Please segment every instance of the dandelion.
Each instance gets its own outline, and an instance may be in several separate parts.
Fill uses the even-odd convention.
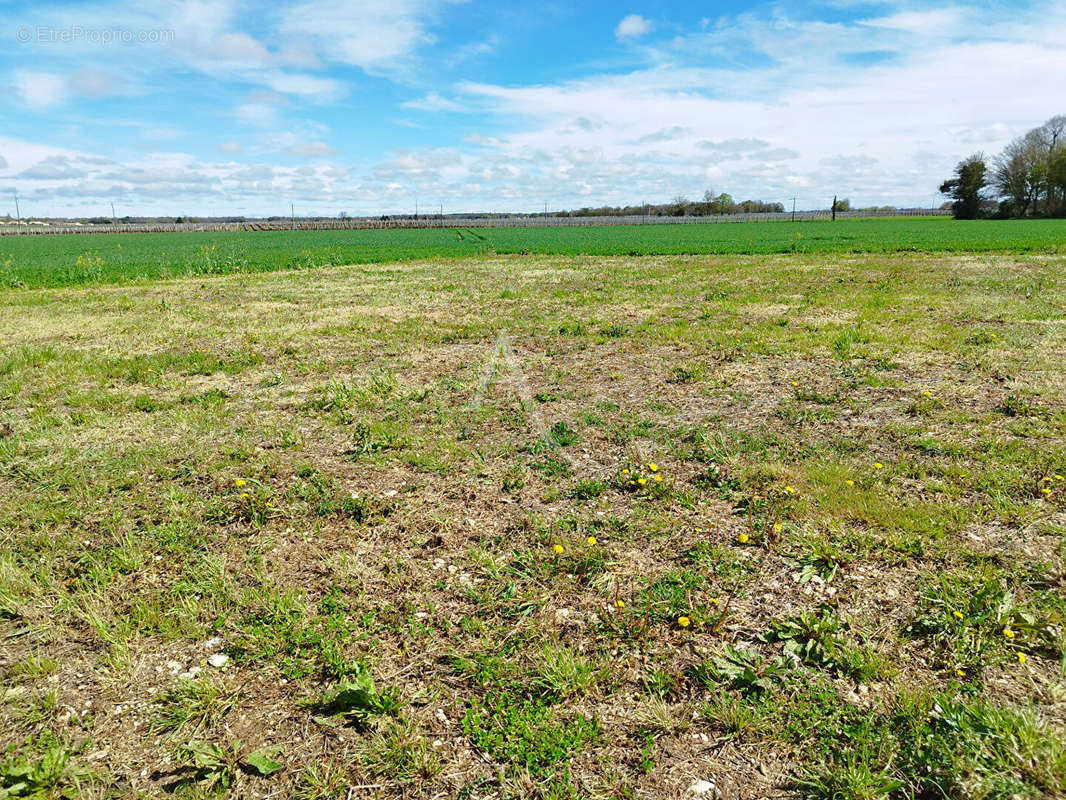
[[[1040,489],[1041,493],[1045,495],[1049,495],[1051,494],[1051,490],[1045,487]]]
[[[1027,661],[1027,657],[1025,653],[1018,651],[1017,656],[1018,662],[1021,664],[1025,664]]]
[[[963,613],[957,610],[956,610],[952,612],[954,617],[955,617],[960,620],[964,618],[964,617]]]
[[[932,393],[930,391],[926,391],[922,393],[923,398],[924,397],[932,397]]]
[[[597,538],[594,536],[589,536],[587,539],[587,543],[590,545],[596,545],[597,543]]]
[[[740,544],[745,544],[749,542],[749,535],[746,533],[740,533],[737,538]]]
[[[796,492],[795,488],[791,486],[785,486],[785,487],[784,491],[789,495],[794,495]]]
[[[1005,638],[1012,639],[1016,636],[1015,632],[1008,626],[1003,628],[1002,633]]]
[[[1052,478],[1048,476],[1046,476],[1041,479],[1041,482],[1046,483],[1047,483],[1051,482]]]
[[[1053,478],[1057,481],[1066,481],[1066,477],[1065,477],[1061,474],[1055,474]]]
[[[623,475],[627,475],[629,474],[629,470],[627,469],[623,469],[622,472]]]
[[[564,553],[564,547],[560,544],[555,544],[553,547],[553,551],[556,555],[560,555]]]
[[[798,386],[798,382],[794,381],[792,381],[791,384],[793,387],[797,387]]]
[[[846,485],[850,487],[855,485],[853,484],[855,484],[854,480],[848,479],[845,482]]]
[[[884,465],[880,462],[874,462],[873,466],[875,470],[882,470]]]
[[[236,487],[241,488],[239,487],[243,487],[246,485],[246,481],[243,479],[237,479],[235,482]]]
[[[620,599],[614,601],[614,606],[619,609],[623,608],[625,604],[623,603],[625,602]]]
[[[710,602],[715,605],[719,605],[719,601],[715,598],[710,598],[709,601]]]
[[[680,616],[677,620],[678,625],[683,628],[687,628],[691,624],[691,620],[686,616]]]
[[[649,463],[648,465],[648,469],[652,472],[657,472],[658,468],[657,464],[653,463]]]
[[[662,483],[662,476],[660,475],[655,475],[654,477],[654,481],[658,483]]]
[[[961,669],[957,669],[956,668],[955,673],[958,677],[965,677],[965,672]]]
[[[774,523],[772,527],[772,528],[775,532],[779,532],[783,529],[780,523]]]
[[[249,495],[247,492],[243,492],[239,494],[241,499],[245,499],[249,497]]]
[[[643,477],[641,477],[637,479],[637,483],[641,485],[646,485],[647,481],[647,479]]]

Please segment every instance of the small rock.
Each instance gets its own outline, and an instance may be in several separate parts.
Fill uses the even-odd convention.
[[[204,644],[205,649],[211,650],[217,648],[221,645],[223,641],[221,637],[215,637],[206,641]]]
[[[690,792],[696,795],[704,795],[714,790],[715,784],[712,782],[704,780],[698,780],[690,788]]]
[[[171,673],[175,673],[181,671],[183,665],[179,662],[175,660],[170,660],[166,663],[166,667]]]
[[[229,662],[229,655],[220,653],[210,655],[207,660],[209,665],[216,668],[224,667]]]

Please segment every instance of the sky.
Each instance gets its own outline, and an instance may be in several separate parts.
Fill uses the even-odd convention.
[[[936,191],[958,160],[977,150],[997,153],[1009,140],[1066,109],[1066,3],[1058,0],[945,4],[840,0],[817,2],[521,2],[470,0],[181,0],[74,2],[8,0],[0,4],[0,214],[13,213],[16,194],[23,216],[111,215],[190,215],[319,215],[399,213],[421,210],[526,212],[700,198],[707,191],[810,208],[827,208],[836,194],[854,205],[933,206],[942,202]]]

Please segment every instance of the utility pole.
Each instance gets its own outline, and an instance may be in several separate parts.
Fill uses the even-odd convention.
[[[796,205],[796,199],[794,196],[792,199],[792,216],[791,221],[793,222],[795,221]]]
[[[292,230],[295,230],[295,220],[294,207],[294,203],[291,203],[290,207],[291,213],[291,226]]]
[[[837,205],[837,196],[834,196],[832,206],[832,221],[835,221],[836,217]]]
[[[113,221],[113,225],[117,225],[117,219],[115,210],[113,202],[110,204],[111,206]]]
[[[415,203],[415,217],[414,217],[417,222],[418,218],[418,201],[416,198]]]
[[[16,208],[16,218],[17,224],[21,224],[20,212],[17,194],[14,197]]]

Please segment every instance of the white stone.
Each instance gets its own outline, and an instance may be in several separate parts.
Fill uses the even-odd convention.
[[[215,653],[208,657],[207,661],[209,665],[216,668],[220,668],[226,665],[229,660],[229,656],[221,653]]]
[[[701,795],[706,794],[714,790],[715,784],[712,782],[704,780],[699,780],[690,787],[690,792],[696,795]]]

